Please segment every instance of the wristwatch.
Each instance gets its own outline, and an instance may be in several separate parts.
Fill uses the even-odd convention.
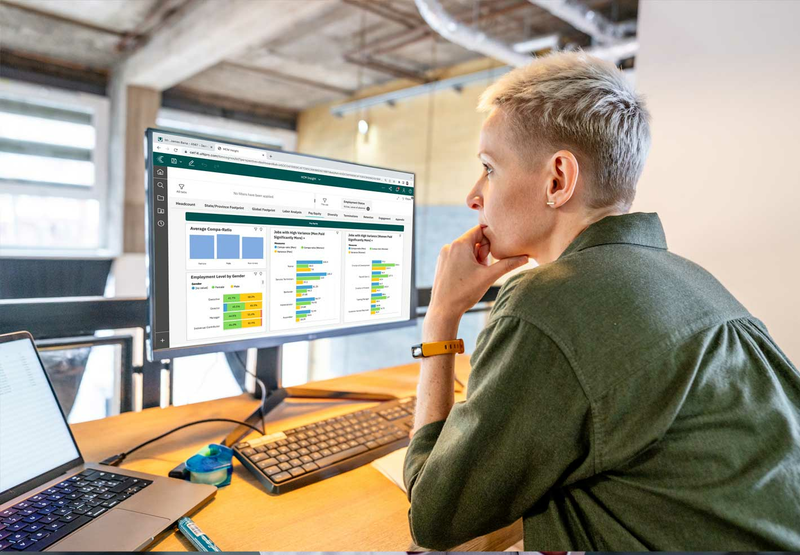
[[[457,340],[434,342],[421,343],[411,347],[412,355],[415,358],[421,358],[445,354],[460,354],[464,353],[464,343],[462,339],[455,339]]]

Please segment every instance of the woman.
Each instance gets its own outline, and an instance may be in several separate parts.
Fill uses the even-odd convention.
[[[410,526],[415,541],[426,548],[445,549],[523,518],[525,550],[800,550],[800,375],[757,320],[706,270],[670,252],[657,214],[628,213],[650,145],[649,116],[643,102],[614,66],[578,52],[546,57],[508,74],[484,93],[480,107],[489,113],[481,132],[479,155],[485,170],[467,197],[468,206],[478,211],[480,224],[441,250],[423,333],[424,343],[456,339],[460,319],[498,277],[534,258],[539,266],[514,276],[503,286],[474,353],[467,401],[453,406],[453,355],[441,355],[422,359],[414,433],[405,461],[405,479],[411,503]]]

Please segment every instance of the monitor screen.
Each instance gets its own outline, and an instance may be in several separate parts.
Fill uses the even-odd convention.
[[[414,174],[404,172],[222,142],[148,129],[148,246],[150,309],[150,357],[158,359],[205,352],[275,345],[289,341],[368,331],[413,323],[416,305],[413,270]]]

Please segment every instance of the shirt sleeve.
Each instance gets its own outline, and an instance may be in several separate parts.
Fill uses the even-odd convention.
[[[417,545],[436,550],[444,550],[513,523],[536,505],[550,489],[565,486],[593,474],[592,426],[590,405],[567,359],[555,342],[537,327],[517,317],[503,316],[493,321],[482,331],[474,354],[466,401],[456,404],[446,420],[427,424],[414,434],[405,459],[404,478],[410,502],[409,521],[412,537]]]

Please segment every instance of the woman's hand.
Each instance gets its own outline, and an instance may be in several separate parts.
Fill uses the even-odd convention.
[[[482,227],[479,225],[472,228],[452,243],[443,247],[439,255],[428,313],[439,325],[427,325],[429,320],[426,315],[426,327],[451,328],[453,324],[457,325],[464,313],[478,302],[494,282],[506,273],[527,263],[528,256],[511,257],[489,264],[490,243],[487,237],[483,235]],[[452,336],[440,338],[426,338],[425,340],[436,341],[454,339]]]

